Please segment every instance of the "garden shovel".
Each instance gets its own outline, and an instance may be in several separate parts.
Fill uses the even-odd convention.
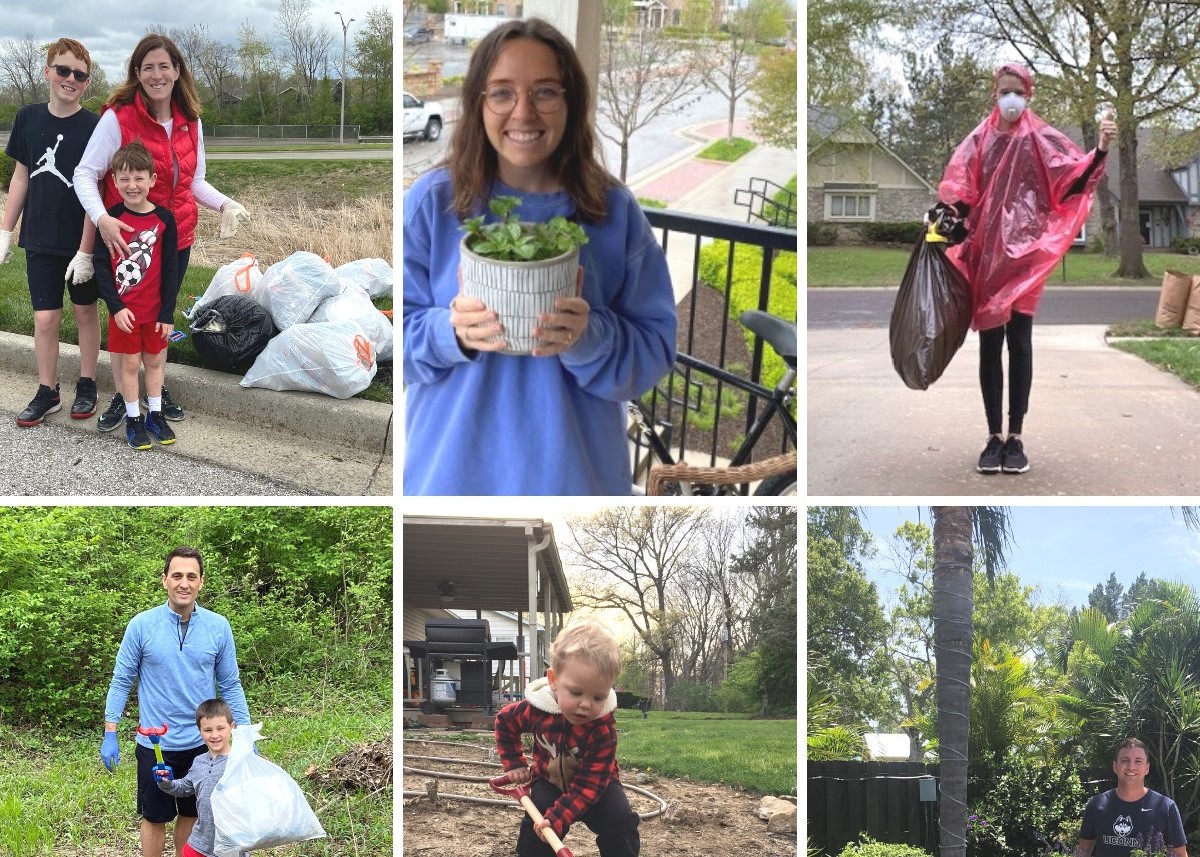
[[[535,823],[542,821],[543,817],[529,796],[530,789],[528,784],[510,784],[505,773],[489,780],[490,787],[496,792],[510,796],[518,800]],[[555,857],[573,857],[572,853],[562,842],[551,828],[546,828],[542,831],[546,841],[555,851]]]
[[[137,732],[142,735],[148,736],[152,742],[157,764],[152,767],[152,774],[157,780],[157,775],[160,771],[166,772],[171,770],[169,766],[165,764],[160,745],[160,736],[164,734],[168,731],[168,727],[165,722],[161,727],[147,727],[137,726]]]

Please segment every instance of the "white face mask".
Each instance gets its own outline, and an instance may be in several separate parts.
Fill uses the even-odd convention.
[[[1005,93],[1000,95],[997,101],[998,107],[1003,118],[1009,122],[1016,122],[1023,113],[1026,107],[1027,101],[1022,95],[1015,93]]]

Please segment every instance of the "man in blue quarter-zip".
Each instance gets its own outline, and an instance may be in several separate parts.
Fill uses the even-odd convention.
[[[240,681],[235,646],[228,620],[202,607],[195,601],[203,585],[203,561],[198,549],[178,546],[166,558],[161,581],[167,593],[167,603],[135,615],[124,632],[106,701],[104,734],[100,757],[109,771],[114,771],[119,761],[117,726],[135,682],[138,686],[139,723],[147,728],[169,727],[160,740],[165,763],[171,765],[177,778],[185,775],[195,757],[207,751],[194,717],[198,704],[214,696],[214,688],[229,705],[238,724],[250,724],[249,710]],[[177,818],[173,834],[177,854],[181,854],[198,814],[194,798],[174,798],[158,789],[151,771],[156,760],[149,738],[137,736],[138,789],[137,808],[142,819],[140,833],[142,857],[163,857],[167,823]]]

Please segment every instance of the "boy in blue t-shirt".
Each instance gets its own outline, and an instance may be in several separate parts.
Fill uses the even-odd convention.
[[[0,265],[9,262],[16,219],[24,212],[18,244],[26,250],[27,276],[35,320],[34,344],[39,377],[39,389],[27,408],[15,418],[18,426],[31,427],[61,408],[58,383],[59,336],[65,284],[69,291],[78,327],[81,369],[70,417],[82,420],[95,415],[97,396],[95,381],[100,339],[97,287],[93,276],[92,249],[96,229],[84,213],[70,180],[99,118],[79,104],[90,82],[90,54],[79,41],[63,37],[49,46],[44,77],[51,87],[49,103],[28,105],[18,110],[5,153],[16,162],[0,227]]]

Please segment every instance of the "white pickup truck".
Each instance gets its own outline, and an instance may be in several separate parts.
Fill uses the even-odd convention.
[[[403,140],[418,138],[430,141],[436,140],[440,136],[444,122],[444,113],[441,103],[434,101],[423,101],[404,91],[403,96]]]

